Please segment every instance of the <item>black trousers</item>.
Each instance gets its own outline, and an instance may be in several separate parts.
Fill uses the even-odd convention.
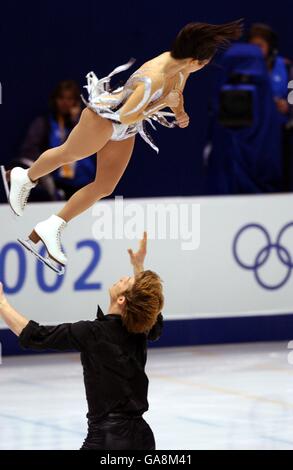
[[[103,419],[94,422],[89,420],[89,429],[88,434],[80,450],[155,450],[155,441],[153,433],[148,423],[144,420],[142,416],[134,416],[118,413],[110,413]]]

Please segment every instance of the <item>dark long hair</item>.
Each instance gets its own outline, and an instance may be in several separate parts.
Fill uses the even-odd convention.
[[[219,25],[215,25],[206,23],[190,22],[181,29],[173,43],[171,49],[171,56],[175,59],[180,59],[191,58],[196,59],[200,62],[211,59],[217,51],[218,49],[227,47],[232,40],[236,40],[241,37],[243,30],[243,18],[232,22]]]
[[[71,80],[63,80],[57,83],[49,98],[49,108],[55,119],[57,115],[57,98],[65,91],[71,91],[76,102],[76,104],[80,103],[80,90],[79,86],[75,80],[69,79]]]

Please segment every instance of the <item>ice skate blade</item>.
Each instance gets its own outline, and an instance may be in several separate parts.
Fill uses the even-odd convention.
[[[9,187],[6,176],[6,170],[4,165],[1,165],[1,174],[3,182],[3,184],[5,191],[8,202],[9,202]]]
[[[18,242],[25,248],[35,256],[37,257],[37,259],[43,263],[56,273],[59,275],[64,275],[65,269],[64,265],[63,267],[61,264],[59,269],[49,258],[46,258],[39,254],[30,241],[31,240],[25,240],[17,239]]]
[[[19,216],[14,210],[10,203],[10,199],[9,197],[10,193],[10,189],[7,181],[6,174],[6,170],[4,165],[1,165],[0,167],[1,171],[1,175],[3,184],[7,199],[7,201],[15,217],[16,218],[20,217]]]

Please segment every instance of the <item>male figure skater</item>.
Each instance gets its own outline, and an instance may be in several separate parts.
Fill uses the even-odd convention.
[[[161,312],[164,302],[161,278],[154,272],[143,268],[146,251],[147,235],[145,231],[136,254],[129,248],[130,259],[134,269],[134,277],[123,277],[109,289],[110,303],[106,316],[98,306],[97,318],[92,321],[80,321],[73,323],[65,323],[54,326],[44,326],[26,318],[15,310],[8,302],[3,292],[3,287],[0,282],[0,315],[9,327],[19,338],[20,345],[24,348],[43,350],[49,349],[62,350],[76,349],[81,352],[81,356],[88,407],[88,433],[81,449],[132,450],[151,450],[156,448],[153,432],[142,416],[148,408],[147,394],[148,390],[148,379],[145,373],[145,367],[147,355],[147,339],[156,340],[161,335],[163,320]]]

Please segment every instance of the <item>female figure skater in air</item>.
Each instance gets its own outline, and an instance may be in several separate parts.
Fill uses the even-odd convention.
[[[131,157],[134,146],[135,136],[138,132],[153,149],[158,150],[145,128],[145,123],[155,121],[167,127],[187,127],[190,119],[184,109],[183,91],[186,81],[190,74],[198,71],[208,64],[219,48],[227,46],[231,40],[237,40],[242,34],[242,19],[225,24],[215,25],[203,23],[189,23],[179,32],[172,45],[171,49],[146,62],[133,73],[122,87],[110,91],[109,81],[113,75],[130,67],[134,63],[133,58],[126,64],[116,68],[108,76],[99,80],[92,71],[87,76],[87,89],[89,97],[79,121],[63,144],[45,151],[28,170],[17,167],[8,172],[1,166],[1,171],[7,195],[11,208],[18,216],[22,215],[31,189],[36,186],[38,179],[64,165],[84,158],[97,152],[97,173],[94,181],[76,192],[67,202],[60,212],[37,224],[32,231],[27,240],[19,240],[23,245],[59,274],[63,274],[67,259],[61,247],[61,231],[69,221],[90,207],[98,200],[112,193],[123,174]],[[38,242],[43,243],[48,253],[47,258],[41,256],[35,246]],[[171,108],[172,113],[160,111],[167,107]],[[168,121],[166,116],[173,117],[173,121]]]

